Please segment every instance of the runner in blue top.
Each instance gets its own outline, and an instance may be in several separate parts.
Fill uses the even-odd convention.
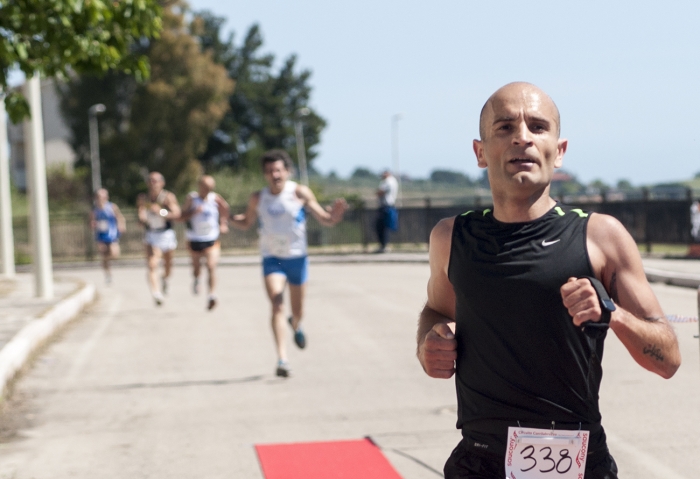
[[[287,321],[294,331],[294,340],[298,347],[303,349],[307,342],[300,325],[302,318],[308,268],[305,208],[309,210],[319,223],[325,226],[333,226],[342,220],[347,205],[344,199],[336,199],[332,207],[327,210],[320,206],[313,193],[308,187],[289,180],[293,166],[291,158],[284,150],[271,150],[262,155],[261,163],[268,186],[250,196],[246,212],[232,217],[232,225],[241,229],[248,229],[259,219],[260,246],[263,259],[263,272],[266,290],[272,306],[272,326],[278,358],[276,374],[281,377],[288,377],[289,371],[285,341],[285,321],[283,295],[287,282],[289,286],[292,314]]]
[[[94,197],[94,204],[90,218],[91,227],[95,233],[95,237],[102,260],[102,265],[105,273],[105,277],[107,284],[111,282],[110,260],[118,257],[120,253],[119,240],[120,234],[126,231],[126,222],[120,210],[117,205],[109,201],[109,195],[107,189],[101,188],[96,191]]]

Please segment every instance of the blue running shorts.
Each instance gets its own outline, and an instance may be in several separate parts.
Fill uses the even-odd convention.
[[[302,285],[308,280],[308,257],[304,256],[297,258],[289,258],[263,257],[263,272],[264,276],[276,273],[283,274],[291,285]]]

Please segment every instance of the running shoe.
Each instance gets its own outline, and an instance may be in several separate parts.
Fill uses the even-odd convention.
[[[289,377],[291,370],[288,361],[280,360],[279,360],[277,365],[276,372],[276,376],[281,377],[285,377],[283,378]]]
[[[210,310],[214,309],[217,303],[217,301],[216,297],[212,295],[213,296],[209,296],[207,309]]]
[[[198,278],[195,278],[193,282],[193,293],[194,295],[198,295],[199,293],[199,283]]]
[[[163,303],[163,299],[164,301],[163,295],[160,293],[156,293],[152,295],[155,302],[156,306],[161,306]]]
[[[294,342],[300,349],[304,349],[306,345],[306,340],[305,335],[300,325],[295,330],[292,325],[293,323],[293,319],[291,315],[288,319],[288,321],[294,332]]]

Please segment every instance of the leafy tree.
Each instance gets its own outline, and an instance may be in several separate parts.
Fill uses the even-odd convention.
[[[3,0],[0,4],[0,94],[4,94],[7,110],[12,121],[16,123],[29,115],[28,103],[19,92],[8,90],[7,80],[10,69],[16,66],[28,76],[38,73],[47,77],[67,77],[70,71],[82,73],[103,73],[113,69],[132,74],[138,79],[146,78],[149,74],[147,60],[142,56],[133,54],[133,46],[143,39],[156,37],[161,27],[161,8],[157,0],[91,1],[61,0]]]
[[[622,191],[626,191],[633,190],[634,188],[632,184],[629,180],[622,179],[617,182],[617,189]]]
[[[207,140],[221,120],[228,107],[227,100],[234,86],[223,67],[214,63],[209,53],[202,52],[198,40],[189,33],[184,4],[177,3],[170,6],[164,11],[162,36],[143,50],[151,65],[151,77],[147,83],[139,83],[124,74],[110,73],[101,78],[85,75],[71,79],[61,90],[63,112],[73,132],[73,146],[81,162],[87,163],[89,158],[88,108],[95,103],[103,103],[107,107],[99,122],[101,133],[100,142],[103,182],[113,196],[132,201],[136,193],[144,188],[143,177],[146,171],[159,171],[165,176],[168,187],[180,193],[189,187],[201,171],[196,159],[206,148]]]
[[[473,181],[469,177],[469,176],[457,171],[437,169],[432,171],[430,177],[430,181],[437,183],[441,183],[454,185],[473,186]]]
[[[591,188],[595,189],[600,191],[609,189],[609,186],[601,179],[596,179],[589,183],[588,187]]]
[[[351,175],[351,179],[377,179],[378,175],[367,168],[363,167],[357,167]]]
[[[214,60],[225,67],[230,77],[236,81],[236,88],[229,100],[230,108],[208,142],[207,149],[200,158],[205,167],[209,169],[225,166],[259,172],[258,158],[267,149],[280,148],[287,150],[292,158],[297,156],[294,122],[302,121],[307,160],[310,168],[317,154],[313,148],[320,142],[320,134],[327,123],[309,105],[312,87],[308,84],[311,74],[309,70],[296,71],[297,57],[293,54],[285,60],[278,72],[273,69],[275,58],[272,54],[261,52],[263,40],[259,25],[252,25],[238,47],[235,43],[233,33],[223,40],[221,31],[225,20],[206,11],[198,13],[192,24],[192,32],[199,37],[202,47],[211,54]],[[303,108],[308,108],[308,114],[299,117],[299,111]]]
[[[477,182],[478,185],[484,188],[490,189],[490,182],[488,178],[488,170],[484,169],[481,174],[480,177]]]

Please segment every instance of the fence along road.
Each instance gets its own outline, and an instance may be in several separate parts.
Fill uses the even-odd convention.
[[[587,211],[596,211],[612,215],[621,221],[637,242],[650,248],[652,243],[688,244],[692,241],[690,213],[692,198],[690,194],[685,198],[675,199],[646,197],[616,201],[585,202],[580,198],[564,198],[567,204],[575,204]],[[391,236],[391,243],[427,243],[431,229],[442,218],[457,215],[469,210],[484,208],[490,206],[477,198],[473,202],[460,205],[437,205],[426,199],[423,205],[399,208],[399,231]],[[343,222],[332,228],[322,228],[311,215],[307,223],[310,246],[345,245],[366,246],[376,242],[375,225],[377,210],[361,208],[348,211]],[[51,231],[53,260],[62,261],[90,258],[97,256],[92,234],[86,214],[55,214],[51,214]],[[143,253],[143,228],[139,225],[135,211],[123,209],[127,223],[127,231],[120,241],[122,253],[126,255]],[[234,230],[221,238],[223,250],[255,248],[257,241],[257,232],[253,229],[245,232]],[[15,249],[20,262],[28,262],[30,251],[27,218],[14,218]],[[180,250],[185,251],[184,224],[177,222],[175,226]],[[233,211],[241,211],[240,206]]]
[[[220,306],[211,313],[205,312],[205,296],[192,297],[188,268],[176,267],[165,306],[156,310],[147,291],[143,268],[117,268],[112,286],[104,287],[99,269],[65,272],[99,284],[100,301],[40,356],[31,370],[18,383],[13,397],[0,418],[0,478],[96,478],[153,477],[262,478],[252,444],[345,439],[372,436],[404,478],[433,478],[460,437],[455,425],[454,382],[427,378],[414,357],[416,317],[423,304],[428,271],[425,264],[312,264],[309,287],[306,326],[309,343],[306,350],[290,349],[294,377],[286,381],[273,377],[275,358],[267,319],[268,311],[258,266],[224,266],[220,271]],[[676,323],[684,361],[676,376],[666,382],[636,365],[613,334],[606,345],[601,406],[612,449],[623,476],[650,479],[695,478],[700,440],[694,426],[700,423],[700,364],[696,339],[697,323]],[[695,290],[654,284],[666,312],[680,316],[697,316]]]

